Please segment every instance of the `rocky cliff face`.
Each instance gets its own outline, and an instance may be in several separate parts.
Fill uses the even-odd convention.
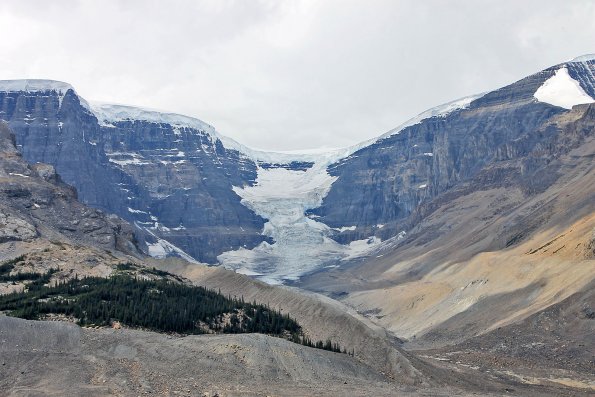
[[[100,122],[101,145],[107,157],[106,166],[125,176],[116,182],[119,196],[120,207],[118,211],[133,220],[151,233],[172,243],[200,261],[213,263],[221,252],[240,247],[252,248],[265,239],[260,234],[265,221],[239,202],[241,198],[232,190],[232,186],[252,185],[256,177],[256,165],[237,151],[226,149],[219,139],[205,131],[209,126],[196,125],[191,123],[180,125],[173,122],[160,122],[161,115],[156,115],[158,120],[116,119],[96,108],[97,115],[108,117]],[[158,255],[164,244],[150,244],[150,253]]]
[[[81,200],[89,205],[120,216],[136,225],[138,238],[148,252],[157,256],[184,251],[199,261],[214,262],[217,255],[224,251],[240,247],[251,248],[266,239],[259,234],[265,221],[240,203],[240,198],[232,189],[232,185],[241,186],[252,184],[256,175],[256,165],[237,151],[226,149],[217,138],[205,131],[209,126],[205,124],[180,126],[157,119],[139,120],[126,117],[99,121],[87,103],[78,96],[68,84],[52,82],[32,81],[0,91],[0,118],[6,120],[17,136],[17,143],[27,161],[53,164],[66,182],[77,188]]]

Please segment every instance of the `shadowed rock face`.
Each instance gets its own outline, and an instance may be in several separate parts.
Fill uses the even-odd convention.
[[[0,118],[7,120],[17,137],[17,143],[27,161],[53,164],[65,181],[77,188],[81,202],[117,215],[137,225],[137,234],[140,242],[154,243],[156,238],[164,238],[200,261],[215,262],[217,254],[243,246],[251,248],[265,239],[260,233],[265,221],[240,203],[240,197],[233,192],[232,187],[252,184],[256,176],[256,165],[235,151],[225,149],[219,140],[196,128],[177,128],[169,124],[134,120],[123,121],[102,126],[72,89],[63,92],[51,90],[31,92],[24,91],[0,92]]]
[[[241,198],[232,190],[232,186],[252,185],[256,177],[256,165],[235,151],[225,149],[219,140],[215,140],[205,132],[189,127],[175,127],[171,125],[136,120],[117,122],[100,129],[109,165],[125,175],[127,180],[117,182],[121,203],[125,203],[126,208],[119,208],[140,225],[151,228],[154,233],[181,248],[198,260],[212,263],[216,262],[216,256],[222,252],[244,246],[251,248],[265,240],[260,234],[265,221],[239,202]]]
[[[445,116],[432,117],[381,140],[356,152],[352,155],[329,167],[329,174],[339,177],[325,198],[321,207],[312,211],[323,222],[332,227],[357,226],[356,230],[342,232],[337,239],[343,243],[375,234],[387,239],[408,228],[402,222],[420,206],[462,182],[471,180],[487,166],[508,160],[525,158],[522,171],[530,175],[545,164],[529,157],[529,153],[542,146],[548,146],[557,132],[553,129],[539,131],[544,122],[567,110],[545,103],[537,102],[533,96],[536,90],[562,66],[557,65],[498,90],[489,93],[473,101],[467,109],[455,111]],[[592,95],[595,88],[595,60],[565,64],[571,77],[579,82],[584,91]],[[548,178],[526,181],[527,185],[537,183],[536,189],[547,188]],[[491,175],[496,179],[506,180],[505,175]]]

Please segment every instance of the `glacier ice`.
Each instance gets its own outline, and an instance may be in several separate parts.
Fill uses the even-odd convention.
[[[354,257],[379,243],[381,239],[368,239],[354,242],[348,246],[341,245],[329,237],[334,230],[324,224],[306,216],[306,210],[320,206],[335,179],[326,172],[326,165],[323,161],[304,171],[288,170],[284,168],[275,168],[271,169],[259,168],[255,186],[234,187],[234,191],[242,198],[242,203],[269,221],[264,226],[263,234],[275,240],[272,244],[264,242],[250,251],[244,248],[220,254],[218,259],[221,264],[240,273],[254,276],[268,283],[279,284],[286,280],[296,280],[303,275],[330,263],[336,262],[347,257]],[[345,230],[354,230],[350,227]]]

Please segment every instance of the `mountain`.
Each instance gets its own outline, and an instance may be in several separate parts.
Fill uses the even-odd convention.
[[[542,384],[571,384],[587,393],[592,390],[592,358],[594,326],[592,288],[595,276],[595,105],[588,93],[593,87],[581,85],[593,77],[594,60],[562,64],[471,102],[468,108],[434,121],[435,140],[444,144],[432,146],[431,162],[415,166],[426,170],[428,179],[412,183],[409,191],[417,190],[415,184],[427,185],[429,190],[411,210],[398,205],[409,200],[408,196],[394,201],[393,229],[407,231],[399,237],[387,239],[361,259],[303,277],[299,286],[334,296],[401,338],[405,347],[435,363],[444,363],[454,370],[475,366],[485,376],[495,371],[513,373],[522,383]],[[395,158],[381,151],[385,141],[381,140],[338,165],[332,173],[346,172],[342,180],[352,178],[351,189],[372,180],[383,181],[397,168],[396,181],[403,175],[418,175],[407,170],[412,161],[400,163],[407,153]],[[389,188],[371,182],[365,200],[383,204],[370,209],[380,211],[387,208],[384,196]],[[340,175],[324,201],[332,202],[333,189],[341,188]],[[345,171],[364,158],[361,171]],[[375,161],[390,162],[383,167],[364,167]],[[366,207],[355,205],[352,211],[362,217]],[[380,218],[387,225],[380,229],[381,234],[391,226],[388,220]],[[503,135],[511,138],[497,143],[494,139]],[[531,94],[540,98],[553,103],[537,102]],[[423,128],[429,121],[410,128]],[[407,134],[406,128],[394,140]],[[531,86],[523,95],[522,87]]]
[[[0,84],[0,98],[2,116],[16,133],[18,145],[27,161],[51,163],[67,182],[77,188],[81,200],[94,207],[119,216],[138,225],[140,243],[147,242],[146,252],[158,255],[177,250],[172,244],[179,244],[198,260],[210,262],[225,248],[229,249],[239,246],[254,246],[265,239],[259,234],[265,221],[240,204],[240,198],[232,191],[232,185],[252,184],[256,176],[254,164],[243,160],[237,151],[226,150],[219,140],[209,133],[212,129],[204,123],[183,119],[184,125],[157,122],[149,117],[146,121],[139,113],[140,120],[115,118],[129,108],[119,107],[99,107],[101,116],[112,115],[114,119],[99,121],[87,103],[67,84],[48,81],[18,81]],[[171,243],[163,242],[158,237],[166,235]]]
[[[16,320],[0,316],[0,350],[8,358],[0,375],[0,388],[14,392],[48,392],[48,380],[60,386],[49,394],[63,394],[64,385],[76,395],[166,393],[249,394],[277,394],[370,395],[591,395],[593,388],[592,357],[595,322],[592,290],[595,274],[595,127],[594,56],[585,56],[547,69],[500,89],[430,109],[377,139],[330,153],[302,155],[256,152],[224,137],[199,120],[169,113],[109,104],[89,104],[65,83],[42,80],[0,81],[0,115],[17,133],[16,145],[5,125],[0,126],[0,255],[3,271],[16,265],[15,279],[59,268],[51,280],[67,280],[79,274],[107,277],[118,272],[127,261],[142,278],[172,272],[175,278],[291,314],[313,339],[331,339],[353,349],[354,357],[324,352],[265,336],[243,335],[181,337],[138,330],[82,329],[73,325]],[[29,280],[1,283],[1,294],[25,288]],[[196,264],[196,260],[219,263],[237,272]],[[178,256],[182,258],[150,259],[137,249],[157,257]],[[271,285],[288,281],[302,288]],[[76,191],[61,179],[81,189],[78,202]],[[35,162],[44,158],[53,165]]]
[[[545,189],[552,179],[536,177],[548,160],[529,155],[534,149],[547,144],[554,138],[555,131],[535,132],[550,119],[567,111],[573,105],[592,102],[595,97],[595,58],[586,57],[551,67],[500,89],[459,102],[459,107],[441,114],[422,116],[405,126],[389,132],[372,144],[329,166],[328,173],[337,177],[321,206],[311,211],[324,223],[337,228],[355,226],[352,230],[342,232],[339,241],[350,241],[376,234],[384,239],[389,238],[404,230],[408,230],[416,223],[415,219],[405,220],[421,206],[460,183],[470,180],[489,165],[514,159],[524,159],[520,178],[524,178],[527,185],[533,182],[539,185],[529,188],[536,191]],[[558,104],[556,95],[565,95],[566,101]],[[505,180],[493,174],[494,182]],[[567,85],[571,93],[560,92]]]
[[[553,174],[542,175],[548,158],[530,155],[541,147],[551,145],[556,133],[553,129],[540,131],[552,118],[568,113],[571,105],[589,102],[595,96],[594,57],[586,56],[548,68],[503,88],[431,109],[378,138],[344,150],[314,155],[297,155],[257,152],[219,135],[214,128],[197,119],[170,113],[117,105],[87,103],[68,84],[41,80],[0,81],[0,117],[8,122],[27,161],[52,163],[68,183],[76,187],[83,202],[128,220],[135,225],[140,247],[153,256],[175,255],[223,266],[275,283],[299,279],[303,275],[328,266],[337,266],[371,252],[392,239],[400,240],[420,222],[429,203],[442,195],[484,174],[483,184],[504,184],[502,174],[484,175],[486,167],[516,159],[520,162],[514,177],[522,179],[526,192],[541,192],[554,181]]]

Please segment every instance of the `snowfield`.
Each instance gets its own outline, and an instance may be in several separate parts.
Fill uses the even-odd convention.
[[[20,80],[0,80],[0,91],[5,92],[55,92],[58,94],[59,108],[62,106],[62,102],[64,97],[69,90],[72,90],[76,95],[76,92],[70,84],[64,82],[44,79],[22,79]],[[90,106],[84,99],[77,94],[81,104],[84,108],[90,111]]]
[[[579,82],[575,80],[570,76],[566,67],[562,67],[556,71],[554,76],[545,81],[534,93],[534,97],[540,102],[547,103],[567,109],[571,109],[574,105],[591,103],[595,102],[595,100],[585,93]]]

